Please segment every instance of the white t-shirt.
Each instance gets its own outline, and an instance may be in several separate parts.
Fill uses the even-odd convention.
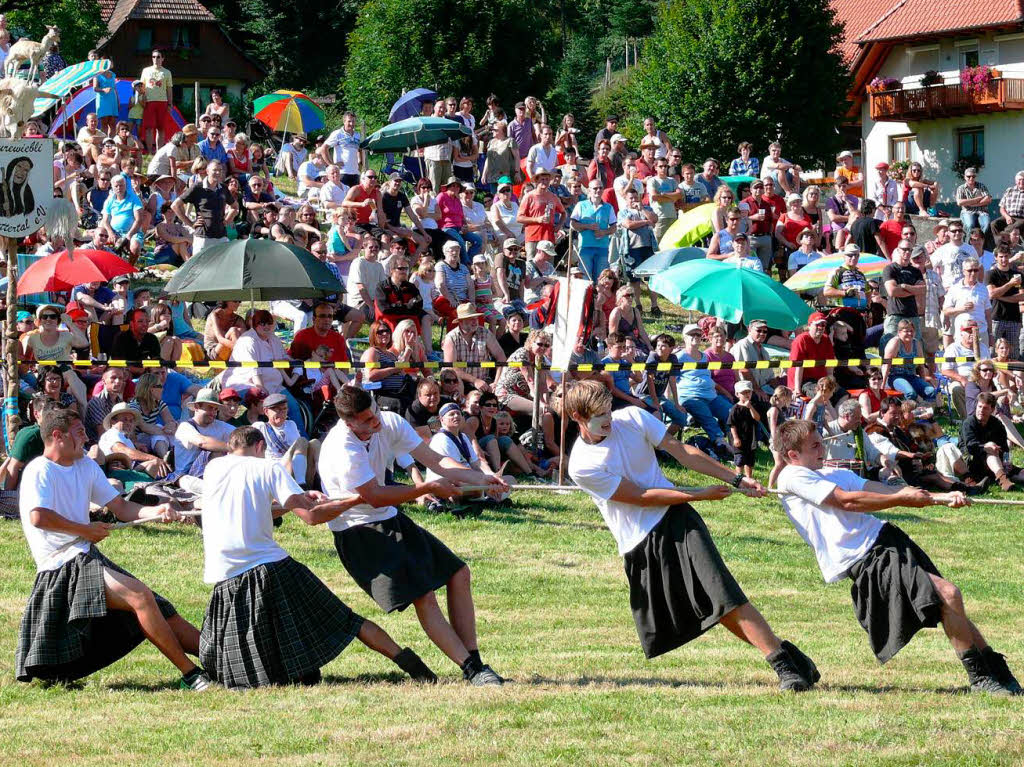
[[[487,223],[487,214],[482,204],[474,201],[469,207],[463,203],[463,211],[466,223],[475,226],[481,226]]]
[[[468,448],[469,458],[468,463],[451,438],[443,431],[439,431],[430,438],[429,446],[433,451],[441,456],[450,458],[467,468],[471,468],[473,463],[478,460],[478,456],[469,439],[463,435],[464,440],[463,444]],[[426,473],[426,481],[434,481],[440,479],[440,475],[428,469]]]
[[[387,279],[387,275],[382,264],[376,261],[370,261],[360,255],[351,264],[346,285],[346,303],[353,308],[362,308],[365,302],[359,291],[359,286],[364,287],[373,301],[378,297],[377,289],[383,281]]]
[[[30,520],[30,513],[37,508],[50,510],[75,523],[89,524],[89,502],[104,506],[119,495],[111,486],[99,465],[91,459],[84,457],[77,460],[70,466],[63,466],[41,456],[29,462],[23,473],[19,502],[21,520],[25,536],[39,572],[57,569],[80,554],[88,552],[92,544],[81,539],[63,549],[60,548],[77,538],[73,535],[44,530],[33,525]]]
[[[968,313],[978,324],[982,338],[987,336],[988,323],[986,317],[986,313],[991,311],[991,302],[987,287],[979,282],[972,287],[968,287],[964,282],[960,281],[948,287],[944,302],[944,310],[964,305],[969,301],[974,301],[974,307],[972,311],[962,313]]]
[[[333,162],[340,167],[343,174],[349,175],[354,174],[359,174],[359,145],[361,141],[361,134],[354,130],[352,134],[346,133],[343,128],[338,128],[329,135],[325,142],[326,146],[333,148]]]
[[[202,529],[205,561],[204,578],[205,583],[216,583],[236,576],[260,565],[280,561],[288,556],[287,552],[275,542],[273,535],[272,501],[283,505],[291,496],[301,494],[302,490],[279,464],[251,456],[227,455],[216,458],[208,464],[203,480],[204,515]]]
[[[349,189],[348,185],[342,184],[335,184],[330,181],[326,181],[320,189],[319,194],[319,200],[322,205],[328,202],[332,202],[340,205],[343,203]]]
[[[357,488],[372,480],[383,486],[385,472],[398,455],[411,452],[424,443],[406,419],[394,413],[383,411],[379,414],[381,429],[366,442],[361,442],[343,421],[339,421],[329,432],[322,445],[318,466],[325,494],[332,498],[355,494]],[[360,504],[329,522],[328,526],[332,531],[339,532],[355,526],[389,519],[398,513],[394,506],[375,508],[367,504]]]
[[[136,449],[134,444],[123,432],[113,427],[103,432],[98,441],[98,446],[104,455],[110,455],[114,453],[114,445],[121,444],[131,449]]]
[[[304,147],[301,149],[296,149],[294,145],[290,143],[283,146],[279,152],[278,161],[275,167],[283,171],[284,167],[284,156],[287,154],[292,155],[292,168],[297,169],[306,159],[308,155],[308,150]]]
[[[177,426],[174,436],[174,463],[176,471],[190,467],[200,452],[197,441],[201,437],[209,437],[226,443],[235,428],[222,420],[215,420],[208,426],[199,427],[193,422],[189,420],[182,420]]]
[[[557,147],[553,145],[546,150],[542,144],[535,144],[529,150],[527,156],[527,167],[531,172],[531,177],[535,168],[543,168],[549,171],[554,171],[558,163],[558,152]]]
[[[266,448],[265,458],[274,462],[280,462],[285,452],[300,436],[296,423],[287,419],[279,430],[267,422],[259,421],[252,425],[264,436]],[[306,480],[306,455],[299,453],[294,456],[292,463],[293,477],[300,483]],[[284,446],[283,450],[279,448],[282,442]]]
[[[963,279],[963,262],[969,258],[978,258],[974,247],[966,243],[958,247],[950,241],[935,250],[932,256],[933,266],[940,272],[943,284],[947,291],[956,283]]]
[[[624,174],[614,179],[613,186],[616,197],[618,209],[621,211],[627,207],[626,193],[631,188],[635,189],[642,198],[644,190],[644,183],[639,179],[635,178],[629,181]]]
[[[311,158],[301,164],[297,172],[298,184],[297,193],[300,198],[304,198],[311,187],[306,187],[305,180],[307,177],[317,182],[325,173],[325,168],[316,161]]]
[[[781,496],[783,508],[801,536],[813,549],[825,581],[831,583],[843,579],[852,565],[864,557],[876,540],[884,522],[873,515],[857,512],[847,512],[824,502],[837,489],[860,492],[867,482],[848,469],[824,468],[816,471],[802,466],[787,465],[778,476],[778,488],[786,494]]]
[[[636,407],[627,407],[612,413],[612,426],[610,435],[597,444],[588,444],[582,439],[577,440],[570,454],[568,468],[571,478],[592,497],[617,543],[620,555],[624,555],[638,545],[662,519],[669,506],[648,507],[622,503],[610,500],[617,490],[622,480],[627,479],[642,488],[670,488],[675,486],[663,475],[654,450],[666,435],[666,426],[651,414]]]
[[[523,225],[516,220],[518,215],[519,207],[517,202],[511,201],[507,207],[497,201],[493,201],[489,214],[492,222],[492,227],[494,231],[498,236],[499,242],[506,236],[498,227],[496,222],[500,219],[510,231],[517,240],[522,240],[523,234]]]
[[[977,344],[979,348],[978,352],[957,341],[943,349],[942,357],[972,357],[972,361],[960,363],[950,362],[942,363],[942,371],[953,370],[965,378],[969,377],[976,362],[990,357],[988,346],[979,340]]]

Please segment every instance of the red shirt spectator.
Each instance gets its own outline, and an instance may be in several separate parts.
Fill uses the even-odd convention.
[[[524,224],[525,242],[538,242],[544,240],[555,241],[555,215],[565,215],[565,210],[558,198],[547,189],[551,178],[550,174],[538,173],[535,179],[538,187],[526,194],[521,202],[518,217],[519,222]],[[547,221],[542,223],[538,219],[545,216],[549,209],[551,213]]]
[[[827,318],[821,312],[814,312],[808,320],[808,330],[798,335],[791,346],[789,359],[793,361],[834,359],[835,355],[834,347],[825,330],[827,326]],[[815,381],[829,374],[828,369],[824,366],[808,368],[790,368],[787,372],[788,386],[799,396],[799,387],[808,382]]]
[[[905,220],[901,221],[894,219],[890,219],[882,223],[879,228],[879,233],[885,242],[888,253],[891,259],[891,254],[902,238],[901,235],[903,228],[909,222]]]
[[[761,236],[770,235],[773,231],[778,215],[772,203],[766,200],[764,196],[758,197],[750,196],[740,202],[747,204],[750,213],[754,214],[760,211],[765,211],[766,215],[762,221],[750,221],[750,234],[756,236]]]

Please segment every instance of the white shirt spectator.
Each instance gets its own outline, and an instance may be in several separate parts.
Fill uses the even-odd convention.
[[[944,309],[962,306],[969,301],[974,301],[974,310],[967,312],[978,324],[980,333],[983,338],[987,337],[988,322],[985,314],[991,311],[991,302],[986,285],[978,283],[971,287],[966,286],[961,280],[949,287],[945,296]]]
[[[336,203],[339,207],[343,203],[349,189],[348,185],[342,184],[335,184],[330,181],[326,181],[320,188],[319,196],[320,204],[323,205],[328,202]]]
[[[642,196],[644,191],[644,183],[639,179],[635,178],[630,182],[624,174],[615,178],[613,182],[613,186],[617,201],[618,210],[621,211],[627,207],[627,202],[625,196],[630,186],[636,190],[638,195]]]
[[[174,465],[175,471],[186,469],[194,462],[200,451],[197,441],[200,437],[209,437],[226,443],[235,428],[222,420],[216,420],[207,426],[198,426],[190,420],[184,420],[178,423],[174,436]]]
[[[478,455],[467,437],[461,433],[455,439],[461,438],[469,456],[469,462],[461,453],[451,437],[443,430],[434,434],[429,443],[429,447],[440,456],[450,458],[466,468],[470,468],[478,459]],[[441,476],[428,469],[425,476],[428,482],[439,480]]]
[[[508,207],[503,205],[497,200],[492,202],[490,213],[490,219],[492,223],[492,227],[499,242],[506,236],[504,232],[499,229],[496,223],[498,220],[502,221],[516,239],[522,242],[523,238],[523,225],[516,221],[519,209],[519,205],[515,200],[510,200]]]
[[[556,168],[558,160],[558,151],[557,147],[553,145],[549,148],[545,150],[542,144],[535,144],[530,149],[527,155],[527,167],[531,172],[531,178],[537,168],[542,168],[552,172]]]
[[[280,462],[287,450],[300,436],[297,426],[294,421],[286,420],[279,429],[266,422],[261,420],[252,425],[263,435],[266,447],[265,458],[273,462]],[[306,473],[306,456],[300,453],[294,456],[292,462],[293,477],[300,482],[305,481]]]
[[[976,258],[977,254],[973,247],[965,243],[959,246],[949,242],[936,249],[932,256],[933,267],[941,274],[943,285],[947,291],[956,283],[963,279],[963,262],[970,258]]]
[[[942,351],[942,357],[972,357],[972,361],[962,363],[948,362],[942,364],[942,371],[954,370],[960,375],[966,378],[970,376],[975,362],[990,357],[989,349],[987,345],[978,341],[978,352],[959,342],[952,343]]]
[[[338,128],[329,135],[325,142],[326,146],[333,148],[333,162],[340,167],[342,173],[346,175],[359,175],[359,145],[361,141],[361,134],[355,130],[350,134],[345,132],[343,128]]]

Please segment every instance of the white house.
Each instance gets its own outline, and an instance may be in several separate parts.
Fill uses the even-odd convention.
[[[1024,167],[1024,10],[1019,0],[831,0],[839,21],[845,25],[844,53],[850,65],[853,78],[849,118],[861,127],[863,168],[872,169],[877,162],[921,161],[927,176],[941,184],[940,199],[951,210],[952,193],[962,181],[953,168],[975,156],[983,158],[979,178],[996,197],[1013,183],[1013,174]],[[982,65],[994,66],[999,73],[981,92],[967,93],[961,86],[961,70]],[[924,88],[920,79],[930,70],[938,73],[941,82]],[[870,87],[873,81],[893,80],[885,90]]]

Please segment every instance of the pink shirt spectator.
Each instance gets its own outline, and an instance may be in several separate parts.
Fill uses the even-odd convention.
[[[439,193],[436,197],[436,206],[440,216],[439,226],[443,229],[452,228],[461,229],[464,224],[464,214],[461,200],[457,197],[450,194],[445,190]]]
[[[735,384],[738,379],[736,371],[731,369],[727,370],[712,370],[711,375],[714,382],[729,392],[731,396],[734,391]],[[718,356],[711,350],[709,349],[704,352],[709,361],[733,363],[735,359],[731,353],[724,351]]]

